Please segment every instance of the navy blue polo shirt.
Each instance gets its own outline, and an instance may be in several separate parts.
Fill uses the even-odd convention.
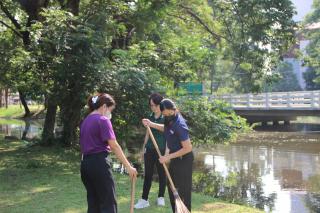
[[[169,125],[165,125],[164,132],[164,134],[167,144],[168,149],[169,147],[170,153],[173,153],[181,149],[182,147],[181,142],[189,139],[189,129],[184,118],[179,114],[177,114],[175,118]]]

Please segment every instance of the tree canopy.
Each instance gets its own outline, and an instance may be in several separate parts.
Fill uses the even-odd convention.
[[[312,11],[307,15],[304,21],[305,31],[307,32],[305,32],[307,36],[310,41],[306,49],[307,55],[305,58],[306,65],[310,67],[304,76],[307,84],[307,88],[319,88],[320,84],[320,29],[319,25],[320,21],[320,1],[318,0],[314,0],[313,3],[312,7]],[[319,27],[315,27],[316,24]]]
[[[43,138],[52,137],[57,107],[60,107],[60,120],[63,127],[63,140],[65,144],[74,144],[77,140],[77,130],[86,101],[86,97],[97,91],[104,91],[113,94],[118,102],[117,125],[121,130],[128,130],[137,125],[144,113],[148,111],[146,100],[151,91],[160,91],[164,92],[177,87],[179,83],[188,81],[209,82],[215,86],[213,90],[226,89],[239,92],[258,91],[262,87],[265,76],[272,75],[272,71],[284,52],[293,40],[295,24],[292,19],[294,12],[291,0],[240,0],[201,0],[143,0],[139,1],[117,0],[36,0],[29,1],[21,0],[16,1],[2,0],[0,4],[0,50],[3,56],[0,60],[1,83],[19,92],[21,98],[45,98],[47,111]]]

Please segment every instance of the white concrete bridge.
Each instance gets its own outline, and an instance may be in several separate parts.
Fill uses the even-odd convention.
[[[250,122],[263,122],[272,121],[276,123],[279,121],[283,121],[288,122],[291,120],[295,120],[297,116],[320,116],[320,90],[315,91],[305,91],[283,92],[262,93],[256,94],[229,94],[216,96],[216,95],[211,96],[210,99],[220,99],[228,102],[239,115],[245,117]]]

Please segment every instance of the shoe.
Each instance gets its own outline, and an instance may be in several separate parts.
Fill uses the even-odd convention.
[[[135,204],[134,208],[137,209],[141,209],[146,208],[150,206],[149,201],[143,199],[139,199],[139,201]]]
[[[157,201],[157,205],[160,206],[165,206],[165,201],[164,197],[158,197]]]

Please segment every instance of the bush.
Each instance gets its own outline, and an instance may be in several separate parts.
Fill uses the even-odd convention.
[[[212,144],[226,142],[235,139],[235,136],[240,132],[245,131],[249,129],[248,125],[246,124],[246,120],[242,118],[235,113],[232,108],[225,103],[217,100],[211,101],[206,97],[181,97],[177,99],[178,105],[182,114],[186,119],[190,129],[190,133],[193,138],[192,143],[196,145]]]

